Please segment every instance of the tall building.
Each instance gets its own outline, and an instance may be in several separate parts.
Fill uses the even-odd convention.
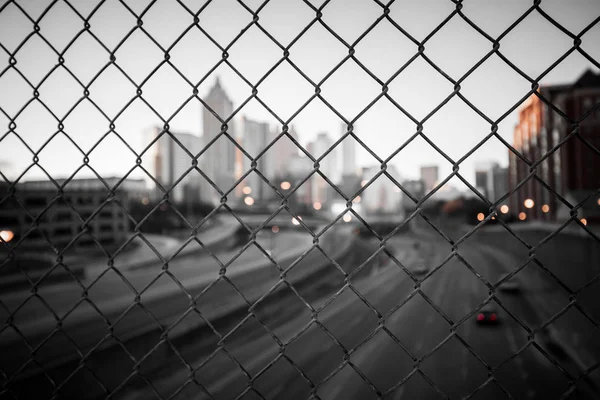
[[[201,167],[214,183],[224,192],[230,189],[235,181],[235,172],[236,147],[227,137],[222,136],[201,156]],[[233,104],[221,84],[218,76],[214,85],[210,90],[208,94],[203,100],[222,120],[229,118],[233,112]],[[222,125],[221,121],[217,118],[205,107],[203,109],[203,134],[204,142],[207,144],[220,134]],[[227,133],[233,138],[235,138],[235,129],[233,119],[228,122]],[[220,197],[217,192],[212,191],[211,202],[218,202]]]
[[[311,189],[313,203],[326,204],[330,199],[330,185],[317,173],[311,177],[309,181]],[[333,142],[327,133],[322,132],[318,134],[314,141],[310,142],[307,146],[307,149],[314,158],[319,158],[332,146]],[[319,170],[331,181],[335,183],[337,180],[335,175],[338,172],[336,166],[337,160],[335,151],[331,151],[325,158],[321,159],[319,163],[320,165]]]
[[[560,148],[536,166],[537,175],[550,187],[572,204],[577,204],[599,187],[600,177],[600,157],[583,142],[580,137],[596,148],[600,148],[600,112],[597,110],[578,124],[577,133],[579,137],[572,135],[569,139],[565,140],[576,128],[572,123],[561,116],[534,94],[523,105],[519,111],[519,121],[515,128],[513,147],[528,160],[535,161],[547,155],[556,146],[560,144]],[[538,89],[539,94],[565,113],[570,120],[576,121],[595,105],[600,102],[600,75],[588,70],[572,84],[563,85],[543,86]],[[554,195],[533,179],[529,179],[510,199],[511,210],[516,213],[524,212],[528,218],[547,220],[568,219],[570,210]],[[530,167],[509,149],[509,176],[510,188],[514,188],[530,174]],[[600,210],[598,200],[594,197],[579,210],[579,217],[585,217],[588,221],[600,219]],[[524,207],[526,198],[533,200],[534,207],[529,208]]]
[[[268,145],[272,140],[270,128],[268,123],[257,122],[245,117],[243,119],[243,132],[242,144],[245,151],[253,157],[257,157]],[[250,196],[255,200],[263,201],[273,197],[274,192],[264,180],[257,174],[257,173],[251,172],[245,179],[245,183],[251,190]],[[271,148],[261,156],[257,161],[257,170],[265,177],[271,181],[274,175],[273,155],[272,148]],[[251,160],[244,156],[244,172],[251,168]]]
[[[356,150],[356,142],[350,135],[343,140],[341,144],[342,152],[342,176],[353,176],[357,175]],[[347,132],[347,128],[345,124],[342,124],[342,136]]]
[[[298,148],[287,136],[283,136],[270,148],[269,152],[272,154],[273,164],[273,172],[279,177],[294,173],[291,160],[298,155]],[[291,125],[288,134],[298,142],[298,135]],[[274,130],[272,134],[273,139],[279,135],[281,131]]]
[[[169,190],[192,166],[192,158],[188,153],[195,155],[201,151],[203,144],[202,138],[188,133],[171,132],[162,134],[143,156],[143,165],[165,190]],[[170,198],[176,202],[199,200],[204,180],[197,171],[190,171],[184,179],[176,184],[171,192]],[[160,127],[155,126],[147,129],[143,132],[144,145],[148,145],[163,131]],[[163,197],[163,191],[156,187],[154,181],[148,177],[146,180],[149,187],[155,187],[154,196]],[[192,194],[196,198],[189,198]],[[172,138],[173,136],[179,143]]]
[[[361,196],[362,209],[368,214],[382,214],[401,213],[402,192],[392,181],[382,174],[377,177],[366,189]],[[381,171],[380,165],[368,168],[364,168],[362,177],[363,181],[370,181],[375,175]],[[396,168],[392,165],[388,165],[387,169],[391,176],[399,176]]]
[[[439,179],[438,174],[439,170],[437,164],[432,166],[421,166],[420,171],[421,176],[421,180],[425,183],[425,188],[426,192],[429,192],[436,187]]]
[[[507,169],[500,166],[497,162],[489,161],[476,163],[475,168],[475,186],[490,202],[494,202],[504,195],[508,192]]]

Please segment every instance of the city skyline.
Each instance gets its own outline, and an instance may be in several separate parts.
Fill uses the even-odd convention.
[[[70,142],[70,137],[85,152],[93,148],[88,164],[104,176],[122,174],[135,166],[135,156],[126,145],[139,152],[145,147],[140,139],[143,129],[163,122],[138,98],[116,119],[115,128],[96,146],[97,141],[106,134],[110,123],[85,100],[64,120],[64,132],[55,133],[57,122],[34,100],[16,120],[16,131],[35,152],[49,137],[54,137],[39,154],[40,164],[54,177],[70,176],[82,163],[83,154]],[[562,33],[534,12],[512,33],[502,39],[502,54],[534,78],[571,46]],[[499,116],[528,92],[530,85],[496,56],[492,57],[461,85],[461,93],[485,113]],[[456,161],[490,132],[490,125],[455,97],[424,124],[423,134]],[[455,15],[443,28],[444,35],[435,35],[426,45],[425,55],[456,79],[489,51],[491,44]],[[354,132],[383,160],[416,132],[416,126],[384,97],[356,121]],[[453,90],[422,58],[418,58],[390,84],[389,94],[416,117],[423,117]],[[388,79],[418,48],[385,19],[356,45],[356,59],[381,79]],[[352,119],[382,88],[350,59],[322,85],[322,96],[348,119]],[[317,23],[290,48],[290,59],[316,83],[347,54],[347,48]],[[258,96],[282,118],[290,117],[315,91],[285,60],[258,88]],[[275,45],[254,26],[231,47],[229,61],[254,83],[281,57]],[[195,83],[221,59],[219,49],[194,28],[170,52],[172,65]],[[144,84],[142,97],[164,118],[169,118],[190,94],[192,88],[166,63]],[[315,15],[303,2],[271,1],[261,12],[261,22],[270,33],[287,44]],[[117,49],[115,62],[139,84],[161,62],[162,52],[138,29]],[[218,75],[236,107],[245,104],[234,119],[244,114],[255,120],[279,126],[272,115],[251,95],[251,88],[225,64],[221,64],[197,90],[202,99]],[[452,11],[453,3],[434,8],[429,4],[408,1],[391,5],[389,15],[419,41]],[[90,87],[90,98],[112,118],[135,96],[135,87],[111,64]],[[339,14],[339,2],[333,1],[323,9],[324,20],[349,43],[382,12],[377,3],[360,2]],[[145,30],[157,36],[159,44],[167,48],[192,21],[181,9],[160,2],[143,17]],[[92,31],[113,49],[135,24],[135,20],[119,4],[108,2],[91,18]],[[339,130],[341,119],[317,98],[290,122],[300,134],[300,142],[306,144],[323,131],[333,134]],[[508,26],[527,8],[515,0],[498,5],[465,4],[463,13],[495,36]],[[86,33],[65,54],[66,65],[85,83],[108,61],[109,55]],[[40,97],[61,118],[80,97],[81,87],[60,67],[40,86]],[[452,165],[420,137],[389,162],[409,177],[418,177],[418,165],[439,164],[441,178],[451,173]],[[34,35],[16,54],[19,70],[35,84],[56,62],[51,50]],[[241,28],[252,16],[233,1],[233,10],[224,2],[213,3],[201,14],[202,27],[222,45],[233,39],[232,33],[218,22],[218,15],[226,15]],[[30,97],[27,83],[11,68],[0,81],[0,105],[7,114],[0,114],[0,124],[8,127],[8,121]],[[569,7],[558,1],[546,0],[541,8],[568,29],[578,32],[591,20],[599,5],[592,1],[581,1],[579,7]],[[80,29],[78,17],[62,3],[58,3],[52,14],[64,22],[59,26],[41,25],[42,31],[59,50],[67,44],[65,38]],[[2,14],[12,18],[0,27],[0,37],[8,50],[13,50],[31,29],[18,9],[9,4]],[[12,151],[2,161],[11,163],[11,169],[1,168],[10,179],[20,175],[31,163],[32,155],[15,135],[8,131],[1,143]],[[591,65],[575,51],[543,78],[541,84],[568,83]],[[171,129],[201,136],[202,106],[193,98],[169,123]],[[461,164],[461,174],[473,184],[475,162],[502,154],[500,164],[507,165],[505,146],[493,138]],[[517,119],[515,111],[498,125],[498,134],[510,143]],[[595,50],[590,45],[598,35],[597,25],[582,36],[582,48],[594,56]],[[357,165],[367,166],[379,163],[364,149],[357,144]],[[125,12],[123,17],[106,25],[101,22],[117,9]],[[36,166],[26,174],[25,179],[38,179],[45,176]],[[42,9],[39,4],[26,4],[27,11],[37,16]],[[272,16],[296,15],[284,25]],[[170,15],[169,23],[157,25],[162,15]],[[93,10],[77,5],[84,16]],[[497,83],[484,79],[488,75],[498,76]],[[77,176],[93,175],[86,167]],[[417,24],[410,15],[418,15],[422,23]],[[112,163],[101,162],[110,156]],[[519,38],[520,30],[528,34]],[[132,11],[142,12],[138,5]],[[59,90],[62,96],[51,96]],[[28,62],[35,54],[36,62]]]

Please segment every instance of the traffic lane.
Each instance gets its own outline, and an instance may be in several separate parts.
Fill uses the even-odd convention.
[[[115,266],[118,272],[111,269],[99,278],[87,292],[88,298],[102,310],[102,304],[106,302],[112,302],[121,297],[127,299],[123,311],[135,300],[135,294],[131,287],[122,279],[125,278],[135,290],[140,291],[158,277],[162,272],[161,263],[157,262],[147,268],[135,270],[121,269]],[[186,281],[192,282],[211,274],[216,278],[221,267],[214,258],[206,254],[202,254],[195,258],[187,257],[180,259],[176,257],[169,263],[169,270],[175,278],[185,285]],[[37,293],[60,318],[82,299],[83,288],[74,282],[55,285],[40,285]],[[15,324],[25,323],[33,318],[39,318],[49,313],[45,305],[37,299],[26,303],[15,315]],[[310,236],[282,232],[274,242],[278,247],[288,249],[295,245],[307,248],[312,245]],[[230,270],[239,269],[250,262],[262,259],[269,263],[265,255],[255,246],[250,246],[229,266]],[[31,297],[31,290],[26,291],[10,292],[0,295],[2,301],[9,310],[14,310],[26,300]],[[154,282],[147,290],[147,295],[160,290],[167,286],[171,286],[175,290],[182,290],[175,287],[175,281],[164,275],[159,280]],[[235,250],[215,254],[219,259],[227,262],[239,252],[239,248]],[[87,288],[99,276],[89,276],[82,280],[82,284]],[[272,255],[276,261],[280,260],[291,252],[287,251]],[[82,303],[81,307],[92,308],[86,303]]]
[[[363,301],[347,288],[318,315],[319,322],[306,326],[311,320],[311,314],[302,301],[294,295],[286,297],[286,304],[274,304],[266,309],[255,311],[260,322],[248,321],[237,331],[226,340],[224,348],[229,352],[221,351],[196,374],[205,385],[210,388],[210,392],[233,398],[245,388],[247,378],[236,387],[236,383],[243,371],[237,364],[237,360],[249,372],[256,374],[277,356],[275,343],[265,327],[278,337],[282,342],[287,342],[304,329],[307,330],[287,347],[286,354],[300,352],[299,357],[309,356],[317,358],[308,372],[316,383],[321,380],[341,363],[343,351],[339,345],[327,335],[326,330],[341,340],[340,344],[348,349],[356,345],[377,327],[375,313],[366,306]],[[398,281],[404,273],[397,267],[390,267],[383,269],[389,273],[373,275],[369,265],[365,268],[366,274],[359,274],[352,281],[361,292],[365,277],[372,276],[390,289],[395,288],[391,284],[394,280]],[[166,371],[156,371],[152,377],[156,377],[156,385],[169,394],[185,381],[188,372],[182,369],[178,372]],[[360,242],[354,249],[363,247],[363,252],[353,251],[350,259],[340,260],[342,268],[350,270],[361,264],[368,255],[372,254],[373,248],[365,248]],[[193,360],[192,365],[199,365],[207,356],[206,350],[200,350],[201,343],[193,343],[191,347],[181,350],[187,360]],[[295,382],[289,382],[291,377],[300,377],[297,372],[290,371],[291,363],[280,359],[272,368],[288,370],[277,376],[278,382],[287,385]],[[283,393],[299,393],[307,381],[294,381],[301,386],[293,390],[287,390]],[[321,305],[331,296],[329,292],[320,294],[321,300],[317,303]],[[372,284],[371,291],[362,293],[369,299],[375,298]],[[144,398],[144,392],[126,398]],[[350,326],[351,336],[339,334],[347,331]],[[264,378],[259,378],[256,383],[262,385]],[[229,354],[235,357],[236,362],[231,361]],[[364,324],[369,319],[372,324]],[[269,387],[277,393],[277,388]],[[130,393],[135,392],[135,388],[131,388]],[[310,347],[310,351],[306,351],[306,346]]]
[[[456,338],[452,337],[420,365],[421,369],[441,391],[453,398],[466,396],[487,380],[487,368]],[[560,376],[553,366],[540,362],[539,354],[526,351],[517,358],[504,366],[494,376],[515,396],[551,396],[560,390],[565,391],[564,379],[560,384]],[[458,327],[457,333],[478,354],[494,367],[518,351],[516,337],[523,334],[515,324],[506,323],[490,328],[476,326],[472,318]],[[445,266],[430,278],[436,285],[431,288],[433,302],[439,305],[451,302],[457,314],[473,311],[472,304],[480,302],[486,295],[480,286],[468,280],[470,272],[456,260]],[[417,349],[427,352],[449,335],[449,324],[443,320],[433,322],[429,317],[424,318],[431,307],[425,301],[419,303],[408,303],[400,309],[407,313],[398,313],[385,322],[392,332],[394,327],[400,331],[411,331]],[[395,343],[382,335],[373,338],[368,351],[355,363],[361,371],[383,393],[406,376],[406,365],[399,374],[398,356],[394,354]],[[352,368],[346,367],[323,394],[322,398],[375,398],[375,393]],[[437,391],[417,372],[393,394],[397,398],[439,398]],[[483,389],[487,398],[507,398],[494,384]],[[554,380],[545,384],[547,376]]]
[[[111,329],[117,337],[129,337],[139,330],[151,326],[157,326],[155,318],[164,326],[168,326],[188,310],[190,302],[184,291],[167,275],[163,275],[151,288],[140,297],[140,305],[134,306],[134,294],[122,283],[107,281],[98,287],[105,290],[100,298],[96,290],[96,298],[90,294],[91,300],[95,302],[95,306],[108,317],[112,324]],[[105,339],[109,327],[102,316],[88,302],[82,302],[63,321],[61,330],[83,348],[94,345]],[[15,324],[28,339],[33,347],[40,344],[54,331],[55,327],[52,319],[40,329],[40,324],[51,315],[43,303],[35,300],[29,302],[15,314]],[[243,298],[230,283],[220,279],[203,297],[201,304],[211,306],[201,309],[210,316],[222,309],[236,309],[246,304]],[[65,335],[54,335],[37,351],[38,359],[43,361],[65,356],[64,351],[75,353]],[[29,356],[29,352],[19,346],[13,348],[14,353],[8,364],[2,363],[6,371],[16,371],[20,364],[19,360],[25,362]],[[197,268],[183,265],[178,274],[184,272],[182,282],[185,287],[201,278],[197,276]],[[60,317],[75,305],[80,298],[70,298],[66,291],[62,297],[64,309],[59,309],[56,304],[51,305]],[[275,266],[260,269],[260,274],[269,273],[272,281],[280,275]],[[15,340],[21,342],[12,330],[5,330],[1,337],[3,341]],[[164,301],[151,302],[147,300],[163,291],[168,294]],[[234,266],[243,270],[248,264],[245,259],[256,256],[250,253],[248,258],[243,258]],[[188,291],[193,296],[197,296],[207,286],[205,284]],[[81,335],[81,317],[86,317],[85,334]],[[291,237],[286,242],[299,244],[299,237]],[[314,255],[306,258],[305,262],[316,262]],[[126,292],[120,299],[118,287]],[[242,282],[248,287],[252,287],[251,282]],[[232,280],[239,284],[242,278]],[[181,260],[181,262],[190,262],[190,260]],[[265,257],[261,252],[259,257]]]

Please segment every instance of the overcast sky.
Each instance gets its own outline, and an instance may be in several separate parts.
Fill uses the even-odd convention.
[[[571,48],[572,40],[535,11],[499,42],[501,52],[533,79]],[[494,121],[526,94],[532,86],[494,54],[461,84],[461,93]],[[457,14],[425,44],[425,54],[454,80],[459,78],[492,49],[492,44]],[[0,43],[9,53],[19,49],[15,56],[17,69],[35,85],[57,64],[57,54],[36,34],[20,45],[33,30],[33,25],[13,3],[0,5]],[[456,161],[490,132],[490,125],[456,96],[424,124],[424,134]],[[389,95],[419,121],[453,91],[452,85],[420,56],[389,84]],[[12,133],[6,135],[9,122],[32,97],[32,90],[14,69],[8,69],[0,78],[0,170],[12,180],[30,165],[33,155]],[[356,47],[355,57],[384,82],[417,52],[417,46],[384,18]],[[415,132],[417,126],[384,97],[357,121],[356,133],[381,159],[389,156]],[[381,92],[381,86],[350,59],[322,85],[322,96],[349,120],[353,119]],[[349,53],[347,48],[317,22],[290,49],[290,59],[316,83]],[[258,96],[285,121],[315,93],[311,85],[285,61],[258,87]],[[228,50],[230,63],[254,84],[282,57],[282,51],[265,34],[253,26]],[[397,0],[390,7],[390,17],[419,42],[455,10],[455,4],[449,0]],[[355,41],[384,11],[373,0],[332,0],[323,10],[323,21],[349,44]],[[171,61],[194,85],[221,60],[221,51],[198,28],[192,28],[170,52]],[[259,23],[285,47],[314,19],[315,12],[301,0],[272,0],[259,12]],[[495,39],[530,7],[531,0],[464,0],[463,13]],[[191,86],[166,63],[143,86],[143,98],[167,120],[193,92]],[[224,48],[252,19],[252,15],[235,0],[213,0],[200,15],[200,26]],[[166,49],[193,23],[193,17],[175,1],[160,0],[142,17],[143,28]],[[116,63],[139,85],[165,57],[159,48],[138,28],[116,52]],[[91,30],[111,52],[136,24],[136,19],[118,0],[107,0],[89,19]],[[111,119],[135,96],[135,87],[112,65],[89,87],[90,97]],[[109,53],[89,34],[84,32],[64,54],[65,66],[85,85],[109,62]],[[109,128],[109,121],[88,101],[83,101],[64,121],[64,130],[86,153]],[[83,29],[84,21],[63,2],[59,0],[40,21],[40,33],[60,52]],[[575,35],[600,15],[600,0],[542,0],[541,8]],[[40,99],[61,119],[83,95],[83,89],[63,68],[58,68],[39,88]],[[35,152],[57,131],[57,121],[35,100],[16,118],[16,131]],[[337,140],[341,133],[341,120],[317,98],[292,121],[303,145],[324,130]],[[90,163],[102,176],[122,175],[135,165],[135,156],[112,132],[90,155]],[[69,176],[82,164],[83,154],[61,133],[39,153],[40,164],[55,178]],[[438,164],[443,175],[451,173],[451,165],[420,137],[391,160],[405,178],[417,177],[419,165]],[[148,145],[142,142],[141,130],[161,121],[139,98],[115,122],[116,130],[136,152]],[[200,85],[199,96],[205,95],[218,75],[237,108],[251,95],[251,88],[223,63]],[[575,51],[540,82],[546,84],[571,82],[593,65]],[[473,183],[475,162],[493,160],[507,166],[507,149],[494,138],[461,164],[461,172]],[[202,135],[201,104],[194,99],[169,122],[173,130]],[[600,61],[600,23],[584,34],[582,48]],[[255,100],[251,100],[238,115],[276,124],[276,120]],[[50,1],[21,1],[17,2],[36,20]],[[516,117],[514,112],[499,125],[499,134],[511,143]],[[96,8],[97,0],[75,0],[71,2],[85,18]],[[378,162],[360,147],[357,152],[359,164],[366,167]],[[132,0],[125,3],[136,13],[141,13],[148,1]],[[0,72],[9,64],[9,54],[0,47]],[[182,1],[195,13],[205,1]],[[33,168],[24,179],[44,178],[41,170]],[[248,7],[256,9],[261,1],[247,0]],[[86,170],[78,176],[91,176]]]

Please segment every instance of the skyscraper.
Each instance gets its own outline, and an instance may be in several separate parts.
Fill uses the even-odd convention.
[[[342,152],[342,176],[355,176],[357,167],[356,164],[356,142],[350,135],[343,140],[341,144]],[[344,124],[342,124],[342,136],[347,132],[347,126]]]
[[[329,200],[328,195],[330,186],[319,174],[315,174],[310,178],[310,182],[312,190],[312,199],[314,203],[318,203],[325,204]],[[332,146],[333,142],[327,133],[322,132],[317,135],[314,141],[310,142],[307,149],[316,160],[320,157]],[[331,152],[324,158],[319,161],[320,166],[319,169],[328,179],[335,183],[337,179],[335,178],[337,161],[335,150]]]
[[[283,136],[270,148],[269,152],[272,154],[273,166],[273,171],[275,175],[279,177],[295,173],[293,169],[291,160],[295,158],[298,154],[298,148],[287,136]],[[288,134],[297,141],[299,136],[291,125]],[[281,131],[276,129],[272,134],[272,140],[279,135]]]
[[[255,158],[263,151],[272,140],[270,129],[268,123],[257,122],[245,117],[243,119],[243,132],[242,145],[246,152]],[[271,197],[274,193],[267,183],[256,173],[252,172],[245,179],[246,186],[250,187],[251,191],[250,195],[256,200],[265,200]],[[268,179],[273,178],[273,157],[272,148],[271,148],[261,156],[257,161],[257,169],[262,175]],[[244,172],[248,171],[251,167],[251,160],[244,156]]]
[[[200,162],[204,171],[222,191],[226,191],[234,184],[235,164],[235,145],[226,136],[221,136],[217,140],[203,155]],[[210,90],[208,94],[203,100],[222,120],[229,118],[233,111],[233,104],[221,84],[218,76],[214,85]],[[214,138],[220,134],[222,125],[221,121],[217,118],[205,107],[203,109],[203,135],[205,144],[210,143]],[[232,138],[236,138],[234,132],[233,119],[228,122],[227,132]],[[214,192],[211,200],[214,202],[218,201],[218,194]]]
[[[438,182],[438,165],[432,166],[421,166],[420,171],[421,176],[421,180],[425,183],[425,187],[426,193],[431,191],[435,187]]]
[[[165,190],[169,190],[192,166],[192,158],[187,152],[195,156],[202,148],[202,138],[188,133],[170,132],[171,136],[165,132],[149,149],[143,156],[143,165]],[[190,171],[184,179],[176,184],[171,193],[170,198],[177,202],[183,201],[187,186],[187,194],[195,193],[199,197],[203,179],[197,171]],[[147,129],[142,133],[145,146],[149,144],[161,133],[162,129],[156,126]],[[154,182],[148,176],[146,180],[149,186],[155,186]],[[163,193],[157,188],[155,195],[162,197]],[[199,200],[195,198],[186,200]],[[173,136],[181,145],[172,138]]]

